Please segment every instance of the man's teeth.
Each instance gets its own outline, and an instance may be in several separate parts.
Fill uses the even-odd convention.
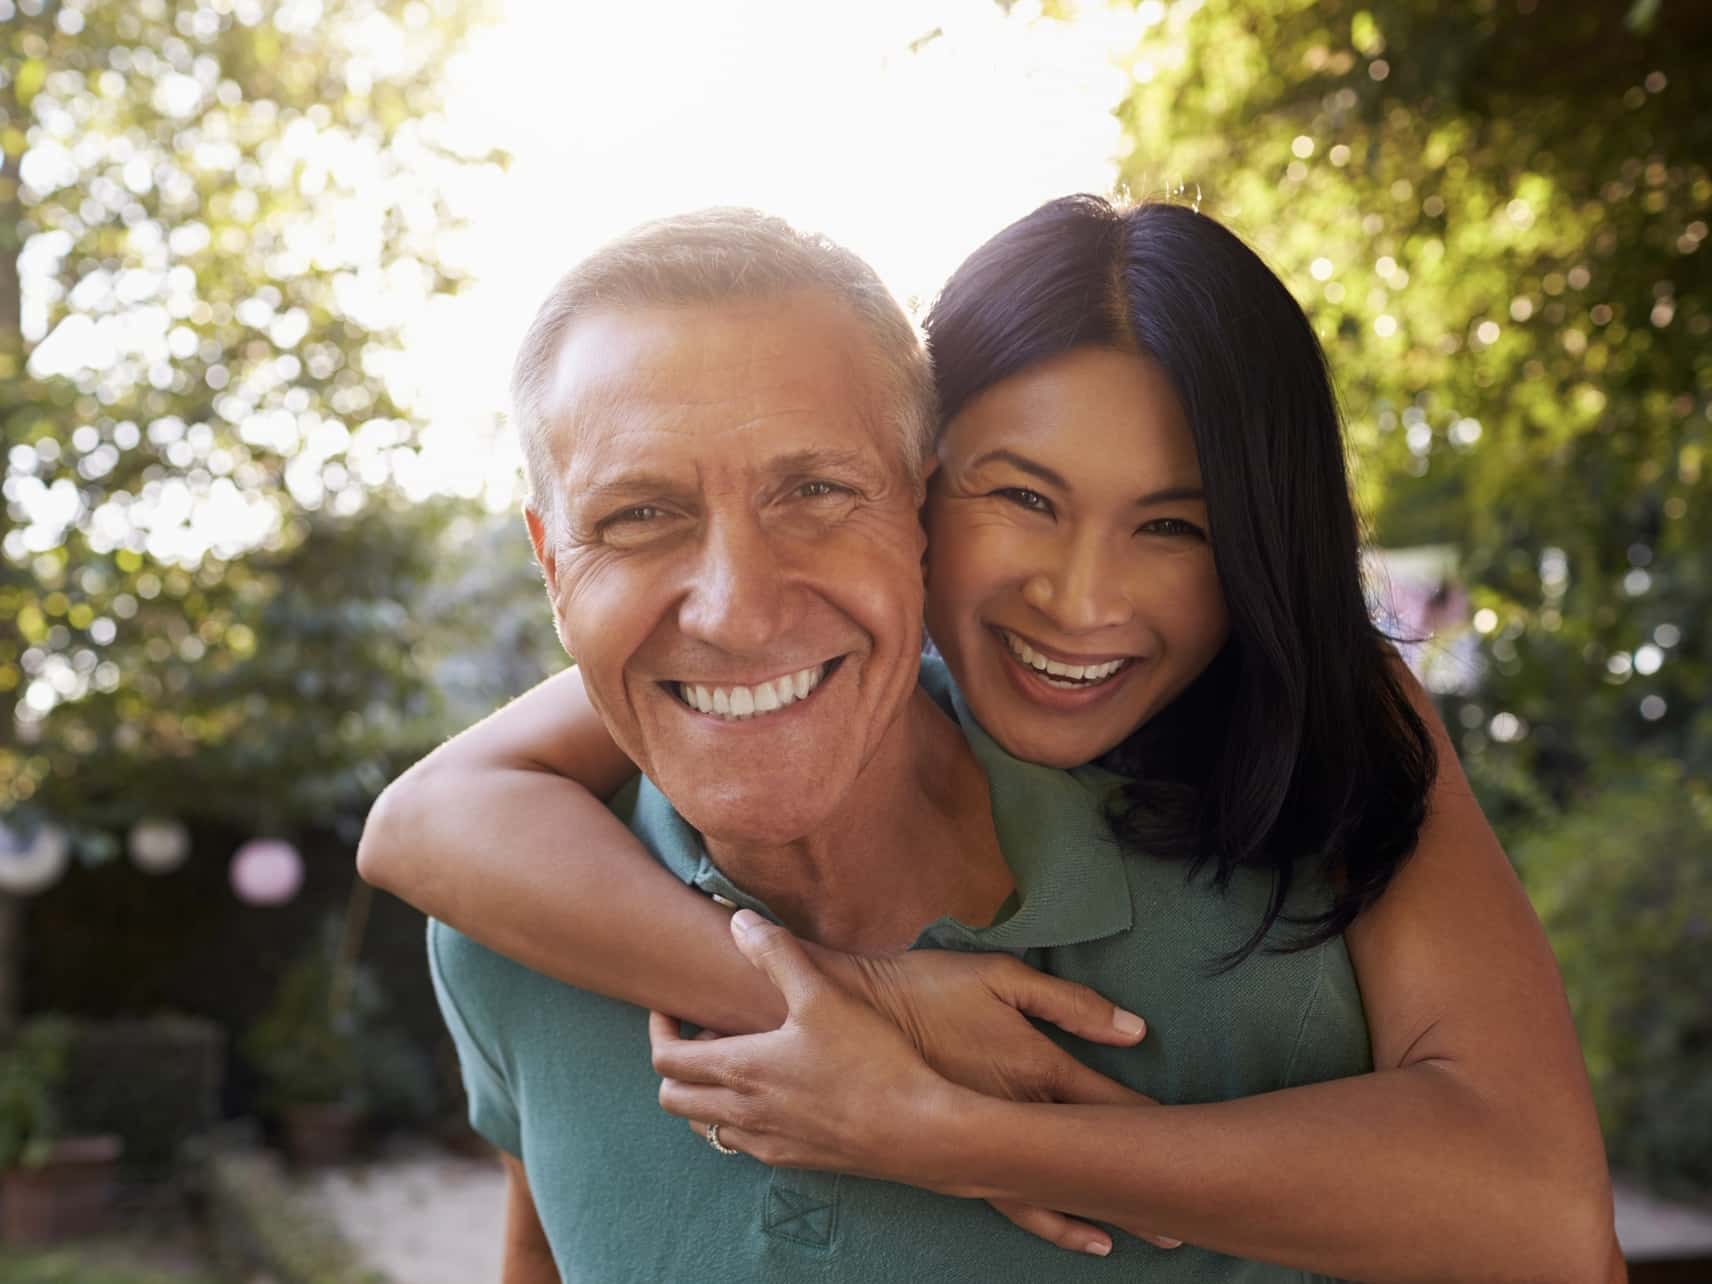
[[[734,720],[741,720],[777,711],[804,698],[818,686],[828,670],[829,665],[820,665],[753,686],[712,687],[702,684],[676,683],[677,693],[686,704],[700,712]]]
[[[1129,661],[1120,659],[1087,666],[1066,664],[1043,656],[1014,634],[1005,631],[1004,637],[1013,654],[1024,663],[1049,679],[1056,678],[1062,680],[1051,684],[1057,686],[1066,686],[1072,683],[1088,684],[1104,681],[1118,672]]]

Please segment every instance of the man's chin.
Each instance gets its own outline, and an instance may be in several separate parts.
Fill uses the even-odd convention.
[[[736,847],[756,848],[786,846],[825,829],[833,810],[828,801],[831,792],[824,785],[810,789],[805,784],[799,785],[781,775],[747,788],[722,787],[716,794],[673,788],[671,782],[656,782],[677,812],[710,843]]]

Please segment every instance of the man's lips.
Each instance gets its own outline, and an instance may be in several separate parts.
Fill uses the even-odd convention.
[[[828,661],[811,665],[752,683],[723,683],[677,680],[664,681],[659,684],[682,703],[697,712],[725,721],[742,721],[777,713],[809,698],[840,665],[844,657],[840,656]]]

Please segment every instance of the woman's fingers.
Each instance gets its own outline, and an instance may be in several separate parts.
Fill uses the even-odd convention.
[[[1117,1007],[1089,987],[1045,974],[1018,962],[997,968],[994,981],[1002,998],[1027,1014],[1055,1025],[1067,1032],[1090,1041],[1113,1045],[1126,1046],[1139,1042],[1146,1034],[1146,1026],[1141,1017]]]
[[[1109,1235],[1094,1225],[1039,1206],[1006,1200],[988,1200],[989,1204],[1019,1228],[1066,1250],[1105,1256],[1112,1252],[1112,1241]]]
[[[755,967],[763,972],[780,992],[791,1012],[798,1010],[831,984],[815,965],[801,945],[789,931],[748,909],[738,909],[731,918],[731,932],[738,949]]]
[[[734,1056],[726,1040],[703,1031],[692,1038],[685,1038],[679,1031],[679,1020],[657,1011],[650,1011],[649,1036],[653,1069],[663,1077],[703,1084],[728,1085],[732,1082]]]
[[[686,1082],[668,1077],[661,1080],[658,1095],[659,1104],[666,1113],[689,1120],[718,1120],[730,1126],[737,1126],[738,1118],[745,1110],[741,1099],[729,1090],[705,1084]]]

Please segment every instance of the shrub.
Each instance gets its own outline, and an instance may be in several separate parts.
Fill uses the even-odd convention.
[[[0,1168],[40,1161],[44,1147],[58,1136],[59,1118],[58,1102],[71,1038],[71,1025],[61,1017],[39,1017],[25,1024],[7,1048],[0,1052]]]
[[[226,1049],[224,1033],[216,1023],[201,1017],[162,1015],[149,1018],[77,1022],[69,1050],[62,1091],[63,1124],[76,1133],[114,1134],[123,1137],[125,1163],[134,1176],[154,1178],[173,1169],[184,1141],[210,1130],[220,1118]]]
[[[1675,763],[1644,760],[1514,846],[1516,861],[1557,954],[1584,1050],[1613,1165],[1647,1177],[1661,1188],[1712,1190],[1712,1006],[1706,986],[1712,974],[1712,783],[1691,778]]]

